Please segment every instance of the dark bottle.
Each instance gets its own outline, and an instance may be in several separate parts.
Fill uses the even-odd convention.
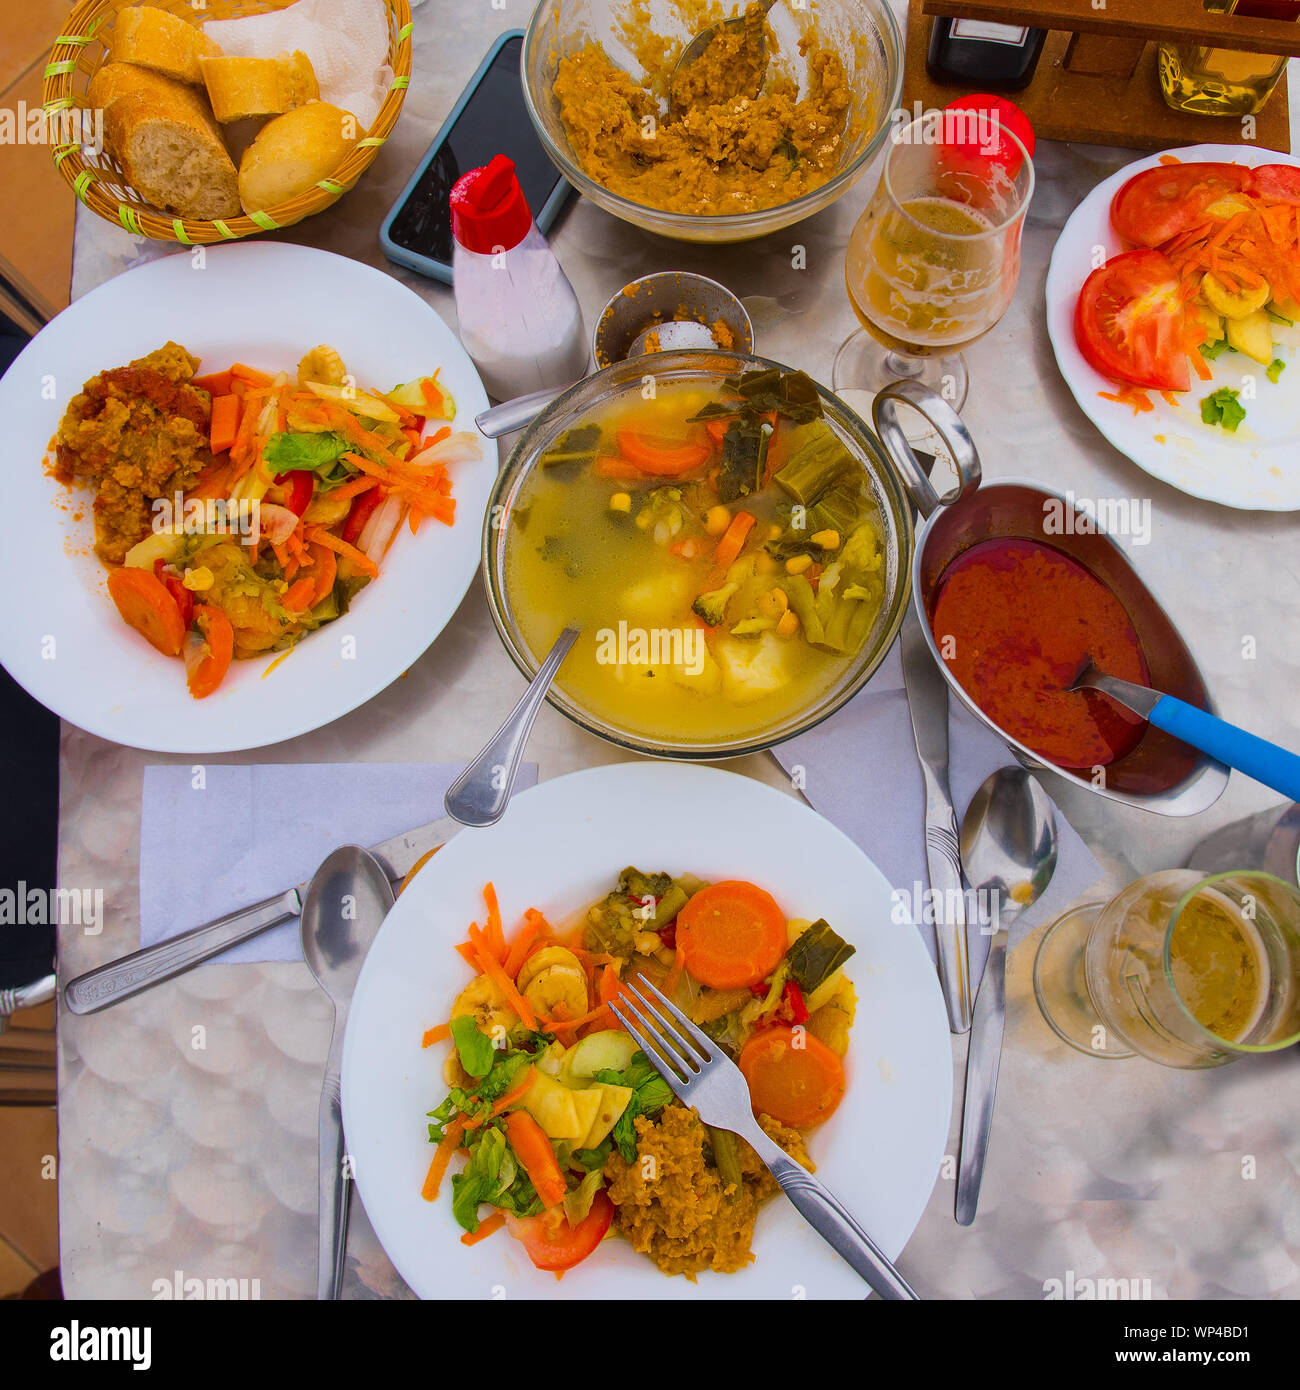
[[[1034,72],[1046,36],[1047,30],[969,19],[942,17],[933,20],[926,58],[927,73],[935,83],[963,86],[969,89],[1017,91],[1027,86]]]

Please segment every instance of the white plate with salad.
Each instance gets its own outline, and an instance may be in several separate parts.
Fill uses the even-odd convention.
[[[1250,146],[1200,145],[1149,156],[1130,164],[1094,188],[1066,222],[1053,252],[1046,283],[1047,326],[1059,368],[1082,410],[1116,448],[1152,475],[1194,496],[1242,509],[1300,510],[1300,410],[1297,393],[1300,294],[1300,159]]]
[[[268,745],[327,724],[371,698],[415,663],[450,620],[478,569],[483,514],[495,472],[495,449],[472,425],[487,399],[470,359],[434,309],[390,275],[344,257],[289,243],[261,242],[168,255],[124,273],[77,300],[36,335],[0,382],[15,527],[0,557],[0,584],[15,597],[0,635],[0,661],[28,692],[66,720],[111,741],[146,749],[204,754]],[[159,368],[207,380],[187,457],[183,520],[166,524],[186,534],[183,552],[137,564],[124,541],[110,559],[112,519],[91,508],[105,494],[98,479],[77,477],[69,488],[48,473],[66,414],[94,425],[122,400],[147,412],[149,400],[122,368],[152,355]],[[190,549],[215,543],[189,509],[191,495],[233,499],[261,469],[262,543],[255,549],[241,536],[198,554]],[[388,529],[388,547],[334,609],[348,567],[371,564],[359,512],[382,493],[385,501],[365,519],[408,519],[405,497],[420,497],[441,510]],[[297,429],[346,432],[349,455],[313,472],[312,457],[280,473],[304,437]],[[376,400],[365,408],[390,420],[381,427],[355,405],[368,389],[389,393],[433,380],[447,403],[389,410]],[[455,456],[436,475],[447,498],[437,498],[416,457],[435,425],[456,433]],[[195,384],[168,385],[152,367],[152,389],[167,392],[165,428],[187,430],[179,411],[194,412]],[[231,397],[234,445],[216,453],[218,395]],[[329,520],[328,488],[346,482],[348,515]],[[312,396],[302,387],[304,358],[327,396]],[[160,542],[153,511],[144,525],[145,549]],[[239,585],[254,599],[241,611],[257,631],[240,627]],[[235,659],[230,661],[231,628],[215,612],[223,603],[234,621]],[[123,436],[149,437],[134,415]],[[94,379],[107,404],[82,389]],[[397,467],[404,482],[389,502]],[[277,548],[280,523],[293,535]],[[155,455],[164,469],[170,442]],[[330,388],[333,368],[347,374]],[[295,502],[294,479],[307,483]]]
[[[810,1124],[805,1141],[819,1177],[850,1208],[890,1258],[899,1256],[926,1206],[944,1154],[951,1102],[951,1052],[945,1013],[931,960],[914,926],[898,919],[886,878],[848,838],[798,800],[737,774],[696,766],[633,762],[574,773],[520,794],[491,832],[460,834],[443,847],[400,895],[369,952],[351,1006],[341,1075],[344,1122],[360,1195],[380,1241],[406,1282],[423,1298],[598,1298],[624,1301],[681,1298],[862,1298],[866,1286],[778,1193],[758,1208],[750,1261],[733,1272],[702,1269],[696,1283],[663,1271],[625,1237],[629,1178],[668,1184],[666,1199],[685,1211],[717,1191],[709,1168],[675,1196],[671,1168],[645,1173],[645,1142],[631,1163],[618,1161],[621,1137],[605,1109],[592,1109],[602,1146],[554,1143],[573,1200],[610,1152],[605,1222],[583,1247],[573,1248],[594,1218],[591,1193],[570,1226],[565,1203],[546,1197],[557,1231],[538,1267],[535,1215],[518,1224],[494,1209],[507,1199],[466,1185],[482,1176],[487,1128],[505,1129],[492,1142],[510,1170],[490,1169],[514,1194],[546,1192],[530,1149],[534,1113],[548,1135],[558,1135],[554,1097],[569,1110],[590,1091],[575,1050],[611,1041],[601,1029],[546,1048],[513,1020],[472,1015],[479,1031],[512,1030],[476,1065],[460,1040],[456,1054],[477,1076],[507,1066],[517,1049],[534,1047],[531,1084],[508,1079],[495,1106],[451,1146],[460,1147],[434,1193],[427,1182],[434,1142],[465,1097],[449,1105],[444,1030],[426,1047],[424,1033],[444,1020],[476,976],[457,952],[472,921],[471,943],[492,938],[483,887],[492,883],[508,948],[501,958],[513,975],[512,954],[538,966],[516,978],[557,1013],[566,978],[562,946],[517,943],[538,912],[555,927],[585,926],[584,909],[604,898],[626,867],[708,883],[690,902],[758,884],[790,919],[815,919],[789,949],[829,923],[838,935],[841,967],[857,994],[856,1017],[838,1040],[819,1028],[816,992],[805,1045],[819,1055],[843,1045],[841,1099]],[[635,1058],[601,1060],[624,1070],[597,1072],[606,1095],[632,1089],[650,1106]],[[676,944],[695,971],[699,937],[686,953],[687,908],[665,907],[671,888],[645,896],[654,918],[675,913]],[[760,1053],[784,1025],[760,1021],[750,1043]],[[535,1076],[567,1050],[574,1071]],[[669,1122],[644,1108],[656,1145]],[[746,1016],[760,1013],[768,986],[759,985]],[[715,1031],[732,1027],[721,1017],[705,1025]]]

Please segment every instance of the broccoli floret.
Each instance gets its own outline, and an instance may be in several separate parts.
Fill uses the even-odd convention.
[[[720,626],[725,619],[726,608],[740,587],[739,581],[729,581],[716,589],[700,594],[693,602],[692,611],[711,627]]]

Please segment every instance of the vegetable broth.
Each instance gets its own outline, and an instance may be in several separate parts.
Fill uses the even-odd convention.
[[[530,650],[539,661],[567,623],[583,629],[556,682],[583,709],[629,734],[664,742],[705,744],[737,739],[781,724],[816,702],[841,677],[875,626],[883,601],[885,571],[880,513],[865,471],[821,416],[814,387],[801,374],[787,373],[781,381],[802,378],[814,405],[773,412],[727,414],[742,404],[734,385],[665,384],[650,402],[632,389],[580,423],[541,455],[510,510],[504,581],[511,611]],[[732,467],[745,426],[763,432],[774,418],[751,490],[727,497],[739,485]],[[640,466],[676,468],[694,457],[700,462],[672,474],[640,472]],[[807,484],[806,502],[796,502],[787,487]],[[749,527],[733,559],[735,535],[732,524]],[[799,465],[781,481],[776,478],[797,455]],[[821,522],[841,517],[839,530]]]

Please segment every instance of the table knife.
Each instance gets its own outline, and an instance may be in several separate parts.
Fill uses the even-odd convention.
[[[71,1012],[78,1014],[94,1013],[177,975],[231,947],[300,915],[308,885],[305,881],[278,894],[80,975],[65,985],[64,999]],[[369,847],[396,889],[424,855],[450,840],[463,826],[449,817],[443,817]]]
[[[914,606],[910,608],[901,630],[901,656],[911,721],[925,789],[925,847],[936,940],[938,971],[953,1034],[967,1032],[971,1025],[971,998],[963,884],[958,845],[958,830],[948,782],[948,691]]]

